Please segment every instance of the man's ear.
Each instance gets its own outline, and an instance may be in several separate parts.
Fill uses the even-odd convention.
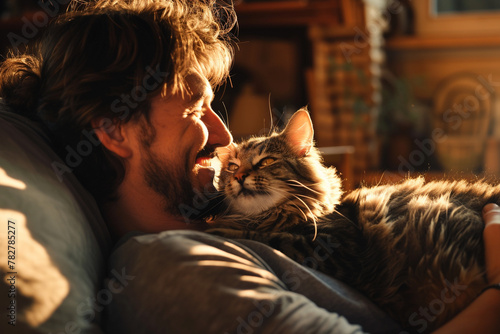
[[[100,118],[102,119],[93,120],[91,123],[92,126],[96,135],[102,144],[110,151],[122,158],[128,158],[132,156],[132,151],[128,137],[123,124],[119,122],[114,122],[108,118]]]

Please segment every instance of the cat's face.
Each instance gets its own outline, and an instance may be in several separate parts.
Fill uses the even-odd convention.
[[[290,189],[289,180],[297,179],[292,169],[297,163],[295,157],[281,153],[283,144],[276,138],[260,138],[238,145],[233,145],[225,152],[228,154],[227,159],[223,158],[224,162],[221,171],[219,185],[224,192],[228,203],[234,211],[245,214],[257,214],[279,204],[288,197]]]
[[[332,187],[338,190],[338,194],[333,195],[334,202],[340,195],[340,181],[336,175],[334,170],[328,169],[321,165],[321,160],[316,150],[313,146],[313,136],[312,125],[306,111],[300,111],[294,115],[283,132],[266,137],[253,138],[237,145],[233,144],[229,147],[218,150],[218,155],[222,165],[218,184],[219,190],[224,192],[226,200],[231,212],[248,215],[254,215],[287,203],[307,211],[315,210],[319,207],[324,207],[330,199],[324,198],[332,195]]]

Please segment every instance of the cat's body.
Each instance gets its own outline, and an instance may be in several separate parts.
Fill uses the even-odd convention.
[[[340,180],[333,169],[322,166],[317,151],[312,145],[312,127],[307,111],[298,111],[284,131],[269,137],[255,138],[220,154],[223,167],[220,177],[220,186],[226,196],[228,207],[225,213],[215,219],[213,233],[232,238],[252,239],[266,243],[295,260],[344,281],[364,293],[408,329],[421,332],[437,328],[471,302],[485,286],[482,209],[486,203],[500,203],[500,187],[483,183],[449,182],[433,182],[425,184],[422,179],[407,180],[397,185],[386,185],[355,190],[341,200]]]

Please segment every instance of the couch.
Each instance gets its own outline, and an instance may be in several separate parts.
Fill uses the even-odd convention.
[[[106,259],[111,247],[111,238],[94,200],[79,183],[71,172],[57,173],[55,168],[62,163],[51,147],[46,133],[35,123],[12,112],[0,101],[0,270],[3,278],[0,289],[0,307],[3,311],[0,323],[0,333],[102,333],[101,324],[105,307],[112,296],[102,284],[106,267]]]

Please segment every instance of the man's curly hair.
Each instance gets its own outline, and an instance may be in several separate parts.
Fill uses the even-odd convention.
[[[87,138],[97,120],[107,119],[114,123],[135,121],[143,114],[148,120],[149,102],[152,97],[161,94],[165,96],[176,93],[188,93],[185,78],[191,71],[205,75],[213,87],[219,85],[227,78],[233,57],[231,30],[236,22],[233,7],[210,0],[101,0],[91,2],[74,1],[69,7],[69,11],[55,18],[46,29],[40,41],[24,54],[9,56],[0,67],[0,96],[6,104],[16,111],[36,120],[40,120],[52,130],[55,148],[64,161],[68,146],[74,149],[83,140]],[[97,145],[89,156],[84,157],[79,165],[70,167],[83,184],[100,200],[109,199],[123,179],[124,167],[120,159],[105,149],[103,145]],[[133,101],[123,99],[135,93],[136,97]],[[116,107],[118,101],[124,101],[121,109]],[[151,84],[151,80],[160,81],[155,85]]]

